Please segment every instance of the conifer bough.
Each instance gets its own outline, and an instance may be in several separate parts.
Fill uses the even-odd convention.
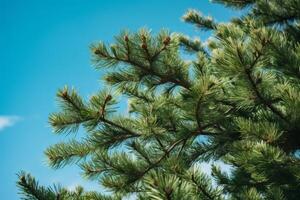
[[[24,172],[19,173],[18,185],[24,199],[120,199],[131,196],[135,199],[176,199],[180,200],[203,199],[213,200],[226,199],[277,199],[300,199],[300,162],[299,158],[300,134],[300,0],[214,0],[214,2],[236,9],[242,10],[243,16],[235,18],[226,23],[217,23],[213,18],[204,16],[195,10],[188,11],[182,19],[205,31],[211,31],[211,36],[205,44],[181,34],[162,31],[155,36],[147,30],[143,29],[136,33],[124,32],[117,36],[115,44],[107,45],[101,42],[91,46],[94,62],[97,69],[106,69],[104,79],[108,87],[85,100],[73,89],[65,88],[59,91],[57,95],[62,110],[49,116],[49,121],[56,134],[74,134],[81,125],[87,131],[83,139],[72,138],[69,142],[58,143],[45,150],[50,166],[56,169],[73,163],[81,166],[85,178],[98,181],[110,192],[103,194],[99,192],[85,192],[81,186],[73,191],[58,186],[50,187],[40,186],[34,178]],[[120,96],[128,97],[129,115],[118,114],[116,107]],[[201,166],[202,161],[212,163],[211,174],[206,175]],[[215,163],[222,162],[231,168],[229,173]],[[183,60],[184,53],[192,54],[193,61]]]

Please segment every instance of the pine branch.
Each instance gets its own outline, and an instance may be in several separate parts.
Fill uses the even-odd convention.
[[[146,56],[146,60],[148,60],[149,65],[145,65],[141,63],[143,62],[137,62],[136,60],[132,59],[130,55],[128,55],[128,49],[125,57],[115,56],[117,55],[112,55],[107,51],[105,46],[103,44],[94,50],[94,54],[100,59],[107,61],[108,66],[109,65],[114,65],[120,62],[123,63],[133,66],[137,68],[142,71],[145,75],[149,75],[154,76],[160,78],[161,85],[165,83],[170,82],[189,90],[190,86],[189,82],[184,80],[180,80],[171,75],[163,74],[155,71],[152,66],[154,61],[156,61],[161,54],[166,51],[169,51],[167,47],[170,45],[171,38],[168,36],[164,39],[162,47],[152,55],[150,55],[148,47],[147,43],[146,45],[146,37],[145,35],[143,40],[142,38],[142,44],[140,48],[147,54]],[[129,41],[129,36],[128,39]],[[126,47],[127,49],[127,44]]]
[[[238,9],[243,9],[249,6],[250,6],[256,2],[256,0],[212,0],[213,3],[218,3],[226,5],[224,6],[232,7]]]
[[[269,109],[283,120],[286,122],[288,122],[288,121],[282,113],[275,107],[273,105],[271,102],[266,100],[261,94],[258,88],[256,83],[252,77],[251,73],[253,72],[251,71],[258,61],[261,56],[263,55],[262,52],[263,50],[269,42],[267,41],[265,41],[262,46],[261,50],[256,52],[255,55],[253,62],[251,63],[249,67],[245,67],[245,73],[250,83],[253,90],[257,96],[265,106],[269,108]],[[239,48],[237,48],[237,53],[240,61],[242,65],[245,65],[244,61],[241,55]]]
[[[79,186],[74,192],[61,187],[49,187],[41,186],[29,175],[22,173],[18,184],[25,199],[47,199],[52,200],[83,199],[118,200],[135,194],[140,200],[153,199],[172,199],[176,200],[205,199],[257,199],[272,198],[297,200],[300,195],[299,154],[300,143],[299,130],[300,96],[298,75],[299,55],[299,4],[297,0],[276,0],[272,1],[256,0],[215,0],[215,2],[238,9],[248,8],[241,17],[226,23],[218,24],[210,17],[205,17],[197,11],[191,9],[182,19],[212,34],[206,46],[198,40],[193,40],[181,34],[171,34],[167,31],[162,31],[154,38],[147,29],[142,29],[137,33],[124,32],[115,38],[117,42],[108,46],[101,42],[92,46],[93,56],[97,68],[106,68],[110,70],[105,77],[106,82],[115,92],[101,91],[92,96],[86,101],[78,95],[76,91],[65,88],[57,92],[61,110],[50,115],[49,121],[56,133],[76,132],[82,126],[87,133],[82,137],[51,146],[45,151],[51,165],[56,168],[69,164],[79,164],[87,178],[95,179],[112,192],[113,197],[102,195],[96,192],[86,192]],[[200,162],[220,162],[230,165],[230,173],[224,173],[218,168],[212,167],[215,182],[196,168]],[[116,113],[118,104],[116,96],[129,98],[129,114]]]
[[[30,175],[25,173],[26,172],[21,172],[18,174],[19,180],[17,183],[17,184],[21,191],[21,194],[25,197],[22,199],[35,200],[56,200],[56,195],[52,189],[41,186],[39,186],[38,182],[31,176]]]
[[[102,120],[103,122],[115,127],[124,131],[128,133],[133,137],[138,137],[141,135],[137,133],[136,133],[129,129],[125,127],[121,126],[120,125],[115,123],[112,121],[105,118],[102,118]]]
[[[186,22],[193,24],[199,28],[203,30],[212,30],[216,29],[217,25],[213,20],[211,17],[203,17],[201,13],[195,10],[190,10],[183,16],[183,20]]]
[[[67,164],[79,162],[79,161],[87,156],[96,149],[93,147],[88,143],[80,143],[74,140],[72,140],[67,143],[59,143],[52,146],[48,148],[45,152],[46,155],[49,160],[50,163],[49,163],[51,167],[58,168],[65,166]]]
[[[205,50],[200,41],[200,40],[197,39],[193,40],[189,39],[188,37],[183,35],[179,35],[178,38],[179,36],[179,41],[181,46],[183,46],[186,51],[191,52],[202,52],[206,55],[208,55],[208,54]]]
[[[197,187],[201,192],[203,194],[204,194],[205,197],[210,200],[215,200],[215,198],[214,198],[208,193],[207,192],[204,188],[201,188],[203,187],[199,184],[197,182],[195,179],[196,178],[192,175],[191,179],[192,181]]]

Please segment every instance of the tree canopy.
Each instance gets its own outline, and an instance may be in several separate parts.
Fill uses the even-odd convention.
[[[56,134],[70,134],[70,141],[56,144],[45,150],[50,166],[57,169],[73,163],[81,166],[85,178],[98,181],[110,192],[104,195],[99,192],[86,192],[79,186],[74,192],[58,186],[52,187],[40,186],[34,178],[24,172],[20,172],[18,184],[25,199],[119,199],[133,195],[137,199],[160,199],[177,200],[205,199],[210,200],[233,199],[247,199],[251,200],[268,199],[299,199],[300,195],[300,49],[300,0],[212,0],[233,9],[243,10],[243,15],[225,23],[219,23],[195,10],[189,10],[183,17],[184,21],[193,25],[203,31],[210,31],[211,37],[206,41],[192,40],[188,36],[163,30],[157,34],[152,34],[150,30],[142,29],[136,33],[125,31],[116,36],[114,44],[96,43],[90,47],[96,69],[105,69],[106,89],[97,92],[88,99],[81,97],[76,90],[66,87],[58,91],[57,96],[61,111],[49,115],[49,122]],[[119,112],[117,108],[120,97],[128,98],[129,113],[125,115]],[[202,162],[212,162],[212,175],[205,174],[200,167]],[[71,135],[77,132],[81,125],[86,131],[84,139],[75,139]],[[215,162],[222,162],[230,167],[230,172],[226,172]],[[183,59],[185,54],[191,55],[192,60]]]

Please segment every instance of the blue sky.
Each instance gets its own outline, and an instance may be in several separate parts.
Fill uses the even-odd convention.
[[[19,199],[15,185],[16,173],[22,170],[32,173],[43,184],[50,184],[58,182],[71,188],[78,184],[82,184],[89,189],[95,189],[99,188],[98,184],[81,179],[79,169],[75,167],[68,167],[58,170],[49,169],[43,151],[50,145],[63,140],[67,140],[67,136],[58,136],[53,134],[47,122],[49,113],[58,109],[55,100],[55,94],[57,90],[65,85],[73,86],[85,97],[103,87],[100,81],[100,77],[104,72],[97,71],[92,67],[89,46],[93,42],[101,40],[107,42],[113,41],[113,37],[125,28],[134,31],[141,27],[147,27],[156,32],[162,28],[167,28],[172,31],[180,32],[199,37],[203,40],[209,35],[196,31],[193,27],[182,22],[180,18],[188,8],[195,8],[200,10],[206,15],[212,15],[219,21],[226,21],[236,13],[215,4],[211,4],[208,0],[150,0],[146,1],[138,0],[123,1],[118,0],[0,0],[0,135],[0,190],[1,198],[13,200]]]

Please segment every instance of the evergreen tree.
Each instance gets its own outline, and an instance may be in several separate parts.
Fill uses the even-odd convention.
[[[99,180],[101,184],[111,192],[111,198],[94,192],[84,192],[81,187],[73,191],[69,191],[60,187],[48,188],[41,186],[29,175],[21,172],[18,184],[26,199],[118,199],[134,194],[137,199],[206,199],[210,200],[229,199],[275,199],[300,199],[300,43],[300,0],[214,0],[212,1],[244,12],[243,16],[233,19],[227,23],[217,23],[213,18],[202,16],[197,10],[190,10],[182,17],[185,21],[194,25],[202,30],[211,32],[211,36],[204,44],[197,40],[192,40],[181,34],[162,31],[155,36],[143,28],[138,33],[124,32],[117,36],[115,44],[109,45],[100,42],[91,46],[94,61],[97,69],[106,69],[104,78],[108,87],[85,100],[73,89],[65,88],[58,91],[57,95],[62,111],[50,115],[49,121],[56,134],[73,134],[82,126],[86,131],[85,138],[57,144],[49,147],[45,152],[51,167],[57,169],[69,164],[80,165],[86,178]],[[128,116],[117,113],[118,98],[125,95],[129,100],[129,112]],[[200,162],[212,162],[212,175],[208,176],[201,171]],[[231,166],[229,174],[214,164],[217,160]],[[182,58],[183,53],[193,54],[194,61],[187,61]]]

